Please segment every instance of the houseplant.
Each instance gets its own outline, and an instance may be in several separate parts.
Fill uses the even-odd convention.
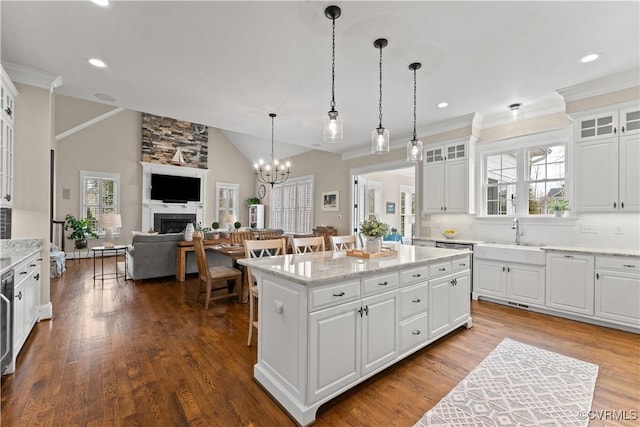
[[[209,230],[209,228],[207,227],[203,227],[202,223],[198,222],[197,221],[194,225],[194,234],[193,232],[194,237],[198,235],[200,235],[200,237],[204,239],[205,235]]]
[[[568,204],[569,206],[569,204],[568,200],[564,199],[555,199],[549,204],[549,208],[554,214],[554,216],[559,217],[563,216],[564,212],[569,210]]]
[[[260,199],[257,197],[252,197],[247,199],[247,204],[250,205],[260,204]]]
[[[216,221],[213,221],[211,225],[212,233],[210,234],[212,234],[211,238],[214,239],[218,239],[220,238],[220,234],[218,231],[218,230],[220,227],[220,223]]]
[[[380,251],[381,243],[381,238],[387,234],[389,230],[389,225],[380,221],[375,218],[363,221],[360,225],[360,235],[366,236],[365,249],[366,253],[376,253]]]
[[[77,220],[72,214],[67,214],[65,218],[65,223],[64,227],[65,231],[74,230],[66,237],[70,240],[74,240],[76,249],[83,249],[87,247],[87,237],[89,236],[97,238],[98,234],[91,229],[87,218]]]
[[[242,224],[238,221],[234,223],[234,227],[237,232],[239,228],[241,228],[242,225],[240,225]]]

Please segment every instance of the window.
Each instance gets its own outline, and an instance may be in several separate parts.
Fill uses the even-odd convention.
[[[551,214],[550,204],[555,200],[568,198],[566,179],[567,147],[566,143],[558,143],[540,144],[540,136],[535,140],[527,140],[525,144],[513,144],[521,147],[507,151],[484,154],[484,180],[483,184],[484,212],[486,216],[517,215],[546,215]]]
[[[90,227],[101,235],[105,233],[104,229],[98,228],[98,221],[99,215],[109,213],[119,213],[119,174],[85,171],[81,171],[81,199],[80,216],[87,219]],[[113,231],[117,233],[118,229]]]
[[[415,232],[415,191],[414,187],[404,185],[400,185],[400,234],[404,237],[413,237]]]
[[[229,215],[233,216],[237,222],[239,218],[239,184],[234,183],[216,182],[215,208],[216,216],[214,220],[220,223],[223,228],[230,224],[225,224],[225,217]]]
[[[285,183],[274,186],[271,193],[270,227],[282,229],[288,233],[296,233],[303,234],[312,232],[313,222],[313,202],[314,198],[313,183],[313,176],[306,176],[287,180]]]

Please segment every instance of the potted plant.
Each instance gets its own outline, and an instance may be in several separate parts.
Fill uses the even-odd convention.
[[[247,201],[248,205],[251,205],[260,204],[260,199],[257,197],[250,197],[252,198],[248,198]]]
[[[194,225],[194,231],[193,235],[194,237],[199,235],[200,237],[204,239],[205,233],[209,231],[209,227],[203,227],[203,226],[200,222],[196,222]]]
[[[380,221],[375,218],[363,221],[360,225],[360,235],[366,236],[365,247],[365,251],[368,253],[376,253],[380,251],[381,243],[381,238],[387,234],[389,230],[389,225]]]
[[[65,218],[65,223],[64,227],[65,231],[74,230],[66,237],[70,240],[74,240],[76,249],[83,249],[87,247],[87,237],[89,236],[97,238],[98,234],[91,229],[89,224],[88,219],[76,219],[72,214],[67,214]]]
[[[220,223],[216,221],[213,221],[211,225],[211,229],[213,230],[212,237],[212,239],[219,239],[220,237],[218,230],[220,227]]]
[[[242,226],[240,222],[238,221],[237,220],[234,224],[234,227],[237,232],[241,226]]]
[[[568,200],[564,199],[555,199],[549,204],[549,208],[554,214],[554,216],[559,217],[563,216],[564,212],[569,210],[568,204],[569,206],[569,204]]]

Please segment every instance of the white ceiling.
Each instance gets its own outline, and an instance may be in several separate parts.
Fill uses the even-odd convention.
[[[524,111],[562,88],[640,67],[640,3],[636,1],[533,2],[327,1],[190,1],[118,1],[103,9],[88,1],[1,1],[1,62],[31,68],[63,79],[57,93],[99,102],[94,96],[97,92],[115,97],[114,106],[192,121],[221,129],[249,160],[269,156],[271,131],[270,111],[278,114],[275,123],[276,155],[281,156],[317,149],[340,153],[367,149],[372,131],[378,124],[378,50],[372,46],[375,39],[385,37],[390,42],[383,52],[383,125],[390,130],[392,143],[408,141],[412,131],[413,76],[407,65],[417,61],[423,64],[418,73],[418,128],[423,135],[440,122],[474,113],[489,118],[507,114],[507,104],[522,102]],[[336,109],[345,117],[345,142],[339,145],[321,143],[322,116],[330,109],[331,21],[324,16],[324,8],[332,3],[342,7],[342,15],[336,22]],[[93,69],[85,60],[97,56],[108,63],[108,69]],[[600,53],[600,60],[583,65],[578,59],[591,52]],[[449,108],[437,109],[436,103],[447,100]]]

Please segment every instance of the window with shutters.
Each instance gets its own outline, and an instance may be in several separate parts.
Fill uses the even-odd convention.
[[[105,230],[98,227],[98,219],[101,214],[114,213],[119,213],[119,174],[87,171],[81,171],[81,195],[80,218],[87,219],[91,229],[97,232],[101,236],[105,234]],[[114,233],[117,234],[120,230],[115,228]]]
[[[312,233],[313,223],[313,202],[314,198],[313,179],[313,175],[288,179],[285,183],[274,186],[271,191],[270,206],[270,227],[282,229],[288,233],[303,234]]]
[[[239,205],[239,184],[235,183],[216,182],[215,210],[216,214],[214,220],[220,223],[223,228],[229,226],[225,222],[225,218],[228,215],[232,215],[236,221],[240,218]]]

